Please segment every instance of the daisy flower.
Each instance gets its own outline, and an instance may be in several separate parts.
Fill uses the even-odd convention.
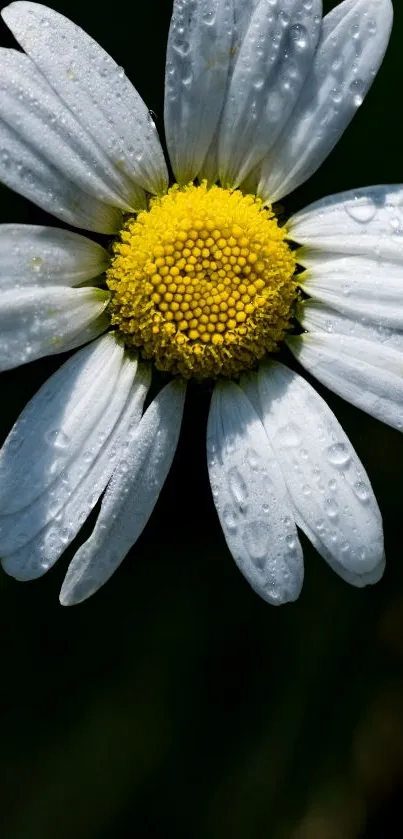
[[[403,422],[402,186],[376,186],[325,197],[281,224],[272,207],[313,174],[331,151],[361,103],[382,61],[392,26],[391,0],[346,0],[322,19],[320,0],[175,0],[168,39],[165,90],[165,133],[174,182],[170,187],[167,168],[151,114],[123,71],[97,43],[64,16],[33,2],[13,2],[1,14],[24,52],[2,48],[0,83],[0,179],[69,226],[106,235],[104,247],[82,234],[57,227],[6,224],[0,227],[0,362],[3,369],[82,346],[51,377],[27,405],[6,440],[0,454],[0,551],[6,572],[23,581],[39,577],[55,563],[101,498],[93,535],[76,551],[59,595],[63,604],[79,603],[98,589],[113,573],[148,521],[173,459],[179,435],[188,378],[213,381],[207,432],[207,458],[213,498],[227,544],[241,572],[259,595],[273,605],[297,599],[303,580],[303,557],[296,527],[305,532],[319,553],[342,578],[359,587],[379,580],[384,568],[382,521],[370,482],[349,440],[328,406],[303,377],[274,359],[284,340],[298,361],[324,385],[371,415],[401,430]],[[165,374],[167,383],[144,410],[153,365]]]

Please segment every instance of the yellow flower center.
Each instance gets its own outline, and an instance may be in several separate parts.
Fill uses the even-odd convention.
[[[285,230],[280,228],[271,211],[263,207],[260,199],[216,186],[210,188],[203,182],[200,186],[172,187],[164,197],[151,198],[150,209],[128,219],[114,248],[114,253],[106,281],[111,292],[111,321],[118,329],[126,345],[140,348],[144,358],[153,358],[158,369],[188,377],[234,376],[250,367],[268,351],[275,351],[289,325],[296,288],[294,279],[295,259],[285,240]]]

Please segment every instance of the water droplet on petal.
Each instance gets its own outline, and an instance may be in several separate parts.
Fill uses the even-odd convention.
[[[326,513],[329,517],[330,518],[335,518],[338,514],[339,508],[337,502],[332,498],[330,497],[325,499],[325,509]]]
[[[370,222],[376,216],[377,209],[373,199],[368,196],[356,196],[354,202],[345,205],[345,209],[347,213],[353,220],[363,224]]]
[[[237,524],[235,511],[233,509],[230,505],[226,505],[223,511],[223,518],[224,524],[230,533],[235,533],[237,530]]]
[[[260,569],[263,569],[269,550],[269,539],[270,535],[269,524],[265,521],[260,519],[247,524],[244,529],[242,539],[246,549],[254,565]]]
[[[228,473],[229,488],[234,500],[241,510],[246,508],[244,507],[248,497],[248,490],[245,482],[237,467],[232,467]]]
[[[344,443],[336,443],[328,447],[327,452],[327,457],[329,462],[337,466],[343,466],[347,464],[350,459],[350,455],[346,446]]]
[[[363,481],[357,481],[353,487],[355,493],[359,499],[363,502],[368,501],[370,497],[370,493],[369,488]]]
[[[363,103],[365,91],[365,83],[360,79],[356,79],[349,85],[349,89],[353,96],[353,102],[356,107],[358,107]]]
[[[62,430],[58,429],[51,429],[45,433],[45,441],[50,445],[56,448],[61,449],[65,448],[70,442],[69,438]]]

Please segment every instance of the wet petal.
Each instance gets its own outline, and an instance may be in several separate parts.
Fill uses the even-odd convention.
[[[110,334],[100,338],[74,355],[58,369],[27,404],[7,438],[0,452],[0,511],[2,515],[8,515],[22,510],[34,501],[53,482],[75,457],[80,448],[84,446],[98,418],[106,409],[116,384],[125,351]]]
[[[310,266],[312,260],[330,258],[333,254],[354,255],[370,258],[374,261],[374,267],[379,264],[382,270],[382,260],[396,262],[401,267],[403,263],[403,186],[398,184],[373,186],[355,189],[332,195],[313,203],[292,217],[286,224],[290,237],[304,246],[298,253],[301,258],[302,264]]]
[[[370,574],[383,563],[384,548],[381,515],[367,475],[352,446],[336,418],[326,403],[302,377],[277,362],[260,365],[258,373],[248,377],[245,383],[245,391],[257,406],[267,434],[278,459],[295,512],[296,521],[323,557],[339,573],[357,575],[361,583],[364,575]]]
[[[298,281],[305,292],[313,298],[327,304],[351,317],[358,319],[362,317],[375,323],[398,329],[403,329],[403,264],[359,256],[343,256],[336,254],[313,252],[304,258],[307,264],[307,270],[298,276]]]
[[[172,382],[163,389],[150,405],[126,446],[120,461],[107,488],[93,533],[77,552],[69,567],[60,595],[61,605],[72,605],[80,602],[92,594],[108,580],[142,532],[153,510],[173,460],[179,435],[185,396],[185,388],[180,382]]]
[[[43,286],[74,286],[101,275],[108,266],[110,258],[106,250],[96,243],[85,237],[67,230],[42,226],[18,224],[1,224],[0,229],[0,290],[36,285]]]
[[[225,104],[219,132],[219,176],[224,185],[237,186],[244,180],[248,173],[263,157],[275,142],[292,111],[298,98],[310,66],[319,36],[322,7],[321,0],[314,0],[308,3],[297,3],[293,0],[284,0],[276,5],[261,2],[257,6],[248,26],[236,60]]]
[[[40,4],[28,2],[14,2],[2,10],[2,17],[19,43],[86,131],[90,134],[115,169],[145,189],[156,193],[167,187],[168,178],[162,151],[154,123],[145,104],[120,67],[113,60],[96,42],[81,29],[62,15]]]
[[[48,286],[44,287],[22,287],[14,289],[10,288],[0,293],[0,370],[7,370],[41,357],[59,353],[81,345],[88,340],[88,329],[94,338],[93,328],[96,323],[95,335],[107,328],[109,320],[106,316],[102,317],[109,300],[109,293],[96,288],[87,288],[73,289],[61,286]]]
[[[373,81],[382,61],[389,39],[392,24],[393,12],[390,0],[346,0],[324,18],[321,36],[311,69],[304,86],[301,96],[277,141],[263,161],[258,192],[265,201],[277,201],[298,187],[315,172],[336,144],[362,102]]]
[[[216,385],[213,393],[208,423],[207,438],[208,468],[214,501],[228,546],[240,570],[252,587],[262,598],[275,605],[296,599],[300,593],[303,577],[302,551],[298,539],[291,505],[280,469],[261,422],[252,405],[237,385],[225,382]]]
[[[375,319],[371,321],[363,318],[359,315],[349,315],[332,308],[318,300],[310,299],[298,307],[297,316],[300,323],[305,330],[310,331],[345,335],[378,343],[403,353],[403,332],[384,326]]]
[[[13,49],[0,49],[0,117],[30,149],[35,150],[66,177],[83,190],[100,201],[130,212],[145,205],[142,189],[137,187],[112,164],[94,140],[75,118],[68,107],[58,96],[28,56]]]
[[[1,539],[1,550],[6,555],[2,562],[4,571],[21,580],[34,579],[44,574],[58,559],[78,533],[83,523],[101,496],[126,446],[128,435],[133,432],[140,420],[144,401],[150,381],[150,371],[145,368],[126,358],[122,364],[110,401],[104,413],[98,415],[88,440],[78,449],[75,457],[66,470],[28,507],[13,515],[0,517],[0,528],[4,535]]]
[[[291,338],[287,342],[291,350],[300,363],[321,382],[347,401],[387,424],[399,430],[403,430],[403,359],[401,353],[386,346],[379,346],[373,342],[348,336],[308,332],[300,336]]]
[[[233,11],[229,0],[200,0],[196,3],[192,0],[175,0],[168,39],[165,88],[165,128],[168,149],[173,170],[178,181],[186,183],[194,179],[199,172],[208,150],[217,125],[224,100],[230,63],[233,32]]]

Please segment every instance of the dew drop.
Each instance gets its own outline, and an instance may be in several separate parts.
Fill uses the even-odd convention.
[[[256,75],[252,80],[252,86],[257,90],[259,90],[263,88],[265,81],[265,80],[264,76],[260,75]]]
[[[202,21],[205,25],[210,26],[214,25],[215,21],[215,15],[213,11],[211,10],[207,10],[203,12],[202,17]]]
[[[337,502],[332,498],[330,497],[325,499],[325,511],[329,518],[335,518],[338,514],[339,508]]]
[[[33,256],[31,260],[31,266],[33,271],[37,273],[39,273],[43,264],[43,259],[37,256]]]
[[[223,518],[224,524],[227,529],[230,533],[235,533],[237,530],[237,524],[235,511],[233,509],[230,505],[225,505],[223,512]]]
[[[327,457],[329,462],[337,466],[343,466],[347,464],[350,460],[350,456],[346,446],[344,443],[336,443],[328,447],[327,452]]]
[[[307,30],[303,25],[299,24],[295,24],[291,26],[289,34],[290,38],[298,49],[301,50],[305,49],[308,45]]]
[[[370,222],[375,217],[377,209],[373,199],[367,196],[357,196],[353,203],[345,204],[345,209],[348,215],[354,220],[364,224]]]
[[[377,25],[375,20],[371,18],[367,23],[367,30],[370,35],[375,35],[377,31]]]
[[[246,503],[248,496],[248,490],[245,482],[237,467],[231,467],[228,473],[229,488],[235,502],[241,507]]]
[[[256,471],[259,467],[259,459],[258,455],[254,449],[250,448],[248,448],[246,454],[246,458],[249,465],[253,471]]]
[[[360,79],[356,79],[349,85],[349,89],[353,96],[353,103],[355,107],[359,107],[363,103],[365,91],[365,83]]]
[[[262,569],[265,563],[269,549],[269,541],[270,533],[268,523],[260,519],[249,523],[245,526],[242,537],[244,545],[254,565],[260,569]]]
[[[398,217],[394,217],[390,219],[390,225],[395,232],[401,232],[402,226],[401,221]]]
[[[361,502],[365,502],[369,500],[370,496],[369,489],[366,484],[362,481],[357,481],[353,487],[355,493]]]
[[[51,429],[45,433],[45,439],[46,443],[47,443],[55,448],[63,449],[66,448],[70,441],[68,436],[60,429]]]

